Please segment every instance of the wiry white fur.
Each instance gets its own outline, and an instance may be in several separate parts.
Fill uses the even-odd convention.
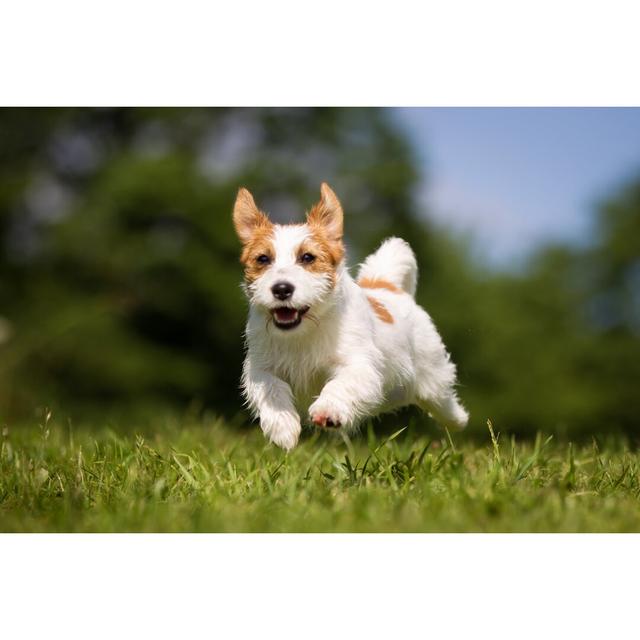
[[[312,421],[322,414],[350,432],[365,418],[406,405],[417,404],[447,427],[464,428],[469,416],[458,400],[455,391],[455,368],[430,317],[413,299],[417,278],[417,268],[414,255],[407,243],[397,238],[389,238],[362,265],[359,276],[390,281],[404,291],[400,293],[379,289],[362,289],[351,277],[343,265],[338,266],[336,285],[332,289],[329,276],[312,273],[296,262],[296,250],[309,232],[307,225],[274,226],[275,263],[247,289],[251,304],[246,333],[248,349],[243,371],[242,384],[247,403],[259,419],[266,437],[288,451],[297,444],[301,430],[300,414]],[[311,307],[299,326],[285,332],[271,323],[270,309],[283,305],[271,295],[271,286],[282,278],[295,285],[295,292],[287,304],[296,308]],[[382,322],[373,311],[366,296],[379,300],[393,316],[393,324]]]

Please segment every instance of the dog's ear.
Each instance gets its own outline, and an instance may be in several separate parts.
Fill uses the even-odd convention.
[[[327,183],[322,183],[321,188],[321,200],[312,208],[307,217],[308,224],[322,227],[329,239],[336,242],[341,241],[343,236],[343,211],[339,200]]]
[[[272,223],[266,215],[258,209],[250,192],[244,188],[240,188],[237,195],[234,207],[233,216],[233,221],[236,232],[240,240],[243,244],[247,244],[251,239],[258,228],[270,227]]]

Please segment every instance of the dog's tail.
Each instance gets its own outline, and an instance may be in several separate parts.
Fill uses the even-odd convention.
[[[415,256],[408,243],[398,237],[390,237],[383,242],[376,252],[368,256],[361,265],[358,273],[357,280],[362,286],[383,286],[387,283],[399,288],[413,296],[415,295],[417,280],[417,265]]]

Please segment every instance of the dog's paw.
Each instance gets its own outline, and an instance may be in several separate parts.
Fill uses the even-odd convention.
[[[285,412],[263,412],[260,417],[260,425],[266,437],[272,442],[278,446],[288,451],[292,449],[297,445],[301,431],[300,417],[296,414]]]
[[[325,428],[336,429],[341,427],[348,426],[350,419],[349,413],[342,403],[330,398],[321,396],[309,407],[309,419],[314,425]]]

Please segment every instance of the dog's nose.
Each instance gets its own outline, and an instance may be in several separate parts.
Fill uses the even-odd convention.
[[[271,289],[274,296],[275,297],[280,300],[286,300],[291,297],[294,291],[294,286],[287,282],[282,281],[274,284]]]

